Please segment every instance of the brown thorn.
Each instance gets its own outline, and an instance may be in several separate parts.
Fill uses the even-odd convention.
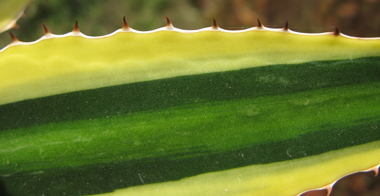
[[[167,17],[165,17],[167,21],[166,27],[171,27],[172,25],[172,24],[169,18]]]
[[[16,23],[13,23],[11,28],[19,29],[17,28],[21,27],[15,22]]]
[[[51,34],[51,33],[45,25],[46,24],[42,24],[44,28],[45,34],[45,35],[50,34]]]
[[[131,29],[130,28],[126,21],[125,16],[123,18],[123,25],[122,29],[125,30]]]
[[[14,36],[12,32],[10,32],[11,37],[12,39],[12,43],[19,42],[19,40]]]
[[[336,27],[335,31],[332,33],[333,35],[338,36],[340,35],[340,32],[338,28]]]
[[[219,28],[218,27],[217,23],[215,19],[213,19],[213,23],[211,27],[211,28],[215,30]]]
[[[76,20],[74,28],[72,32],[75,33],[79,33],[80,32],[78,24],[78,21]]]
[[[375,173],[375,176],[378,176],[379,174],[379,168],[380,164],[379,166],[376,166],[370,169],[371,170]]]
[[[379,175],[379,172],[377,168],[376,167],[373,171],[376,177],[377,176]]]
[[[23,18],[26,18],[26,16],[24,12],[22,15]]]
[[[263,28],[264,27],[260,20],[258,19],[257,18],[258,23],[257,27],[259,28]]]
[[[330,195],[332,191],[332,185],[330,185],[326,187],[327,192],[327,196],[331,196]]]
[[[284,27],[283,28],[284,31],[289,31],[289,27],[288,22],[287,20],[286,23]]]

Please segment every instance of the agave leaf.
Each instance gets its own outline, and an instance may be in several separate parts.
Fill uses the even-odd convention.
[[[16,22],[23,14],[25,9],[32,1],[33,0],[2,0],[0,3],[0,33],[17,26]]]
[[[15,40],[0,52],[0,111],[2,120],[0,124],[0,172],[6,185],[13,187],[23,184],[24,189],[10,190],[15,196],[30,186],[36,194],[98,194],[126,188],[109,194],[134,195],[282,195],[296,195],[308,190],[328,186],[341,177],[354,172],[377,168],[380,162],[379,105],[380,42],[379,38],[365,39],[349,37],[339,33],[303,34],[284,29],[273,29],[260,26],[240,31],[226,31],[215,25],[200,30],[188,31],[174,28],[168,19],[168,26],[149,32],[141,32],[131,29],[125,22],[123,28],[109,35],[98,37],[85,36],[75,27],[73,32],[61,36],[52,34],[46,28],[46,35],[36,42],[26,43]],[[69,183],[60,182],[69,178]]]

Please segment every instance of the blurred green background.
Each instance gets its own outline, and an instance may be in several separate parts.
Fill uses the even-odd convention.
[[[26,16],[18,21],[19,28],[11,30],[20,41],[34,41],[43,35],[42,23],[46,24],[53,34],[63,34],[72,30],[75,20],[79,21],[80,29],[84,34],[96,36],[110,33],[122,27],[122,17],[125,16],[130,26],[138,30],[150,30],[161,27],[166,24],[165,16],[169,17],[175,27],[185,29],[196,29],[211,26],[213,17],[217,20],[220,27],[227,29],[243,29],[258,25],[255,19],[259,18],[266,27],[282,27],[288,21],[292,30],[303,32],[319,32],[334,31],[335,26],[339,27],[342,33],[353,36],[364,37],[380,37],[380,0],[374,0],[257,0],[128,0],[35,0],[25,11]],[[0,49],[11,42],[9,34],[5,32],[0,35]]]

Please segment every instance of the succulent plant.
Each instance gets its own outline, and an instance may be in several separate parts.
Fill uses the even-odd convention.
[[[380,38],[359,38],[347,36],[337,30],[328,33],[310,34],[291,31],[287,22],[283,28],[267,28],[258,20],[257,27],[231,31],[220,28],[214,19],[212,26],[198,30],[183,30],[174,27],[167,17],[167,26],[151,31],[139,31],[131,28],[124,19],[122,28],[108,35],[94,37],[81,34],[77,22],[72,32],[62,35],[54,35],[44,25],[45,35],[35,42],[21,42],[12,35],[13,42],[0,51],[0,177],[11,195],[36,194],[55,195],[59,194],[78,195],[100,194],[109,195],[296,195],[312,189],[330,189],[336,180],[351,173],[368,170],[378,171],[380,162],[380,108],[379,104],[380,84]]]

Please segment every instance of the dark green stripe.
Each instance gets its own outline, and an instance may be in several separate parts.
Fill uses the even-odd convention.
[[[359,125],[380,121],[380,106],[379,102],[380,90],[380,83],[367,83],[363,84],[320,89],[285,95],[278,95],[256,98],[203,103],[196,106],[180,106],[152,112],[137,112],[132,115],[122,115],[115,117],[57,123],[0,132],[2,157],[0,157],[1,170],[11,173],[46,168],[93,164],[155,157],[170,156],[176,159],[190,157],[199,154],[206,154],[224,152],[267,143],[272,143],[299,137],[304,134]],[[327,151],[335,148],[326,142]],[[364,138],[363,142],[374,141],[370,138],[358,137]],[[358,129],[358,134],[366,134]],[[317,140],[318,138],[311,137],[310,139]],[[358,143],[348,143],[352,146]],[[55,152],[64,152],[62,155]]]
[[[375,57],[349,60],[312,62],[294,65],[281,65],[269,66],[225,72],[186,76],[172,78],[103,88],[69,93],[8,104],[0,106],[0,130],[6,130],[48,123],[94,118],[117,115],[146,110],[153,110],[175,106],[194,104],[219,100],[226,100],[289,93],[334,86],[380,81],[380,57]]]
[[[26,191],[32,195],[56,195],[65,193],[70,195],[91,194],[106,192],[119,188],[123,188],[142,184],[139,175],[143,178],[144,183],[152,183],[178,179],[207,172],[222,170],[254,164],[270,163],[304,157],[342,148],[366,143],[380,139],[380,120],[378,100],[379,94],[379,82],[348,86],[328,88],[286,95],[269,96],[251,99],[247,101],[242,100],[220,101],[226,110],[237,109],[230,119],[220,119],[220,123],[214,121],[213,127],[208,127],[205,120],[202,126],[188,127],[195,133],[202,131],[215,132],[215,136],[205,135],[208,144],[215,140],[224,145],[234,144],[245,138],[257,137],[257,132],[254,136],[248,132],[241,132],[246,124],[262,119],[269,123],[273,120],[286,120],[298,113],[307,125],[303,128],[316,130],[292,138],[261,143],[246,143],[242,145],[220,150],[214,150],[215,146],[203,147],[195,144],[191,147],[174,151],[169,151],[164,155],[153,157],[142,158],[109,163],[96,163],[91,154],[82,151],[83,156],[71,153],[56,157],[36,157],[35,159],[17,160],[18,166],[2,164],[0,171],[0,178],[7,187],[18,187],[7,191],[13,195],[23,195]],[[149,131],[151,135],[144,134],[143,146],[134,153],[144,153],[145,148],[155,151],[157,146],[165,148],[164,144],[152,143],[147,140],[158,140],[165,135],[170,138],[176,138],[172,134],[175,129],[183,131],[180,126],[181,121],[175,120],[186,116],[178,116],[180,110],[187,107],[201,112],[203,108],[215,112],[223,117],[221,113],[215,110],[215,104],[203,103],[195,106],[186,106],[164,109],[154,112],[139,112],[134,115],[129,115],[119,116],[126,121],[131,120],[133,116],[141,114],[144,120],[167,118],[174,125],[170,125],[169,130],[161,130],[154,132]],[[57,127],[64,129],[74,129],[78,126],[84,126],[79,122],[68,122],[55,125],[48,125],[20,130],[11,130],[2,132],[2,138],[8,140],[16,140],[32,130],[39,134],[44,133],[44,129],[53,134],[57,131]],[[118,137],[112,141],[104,140],[99,143],[105,143],[111,149],[99,148],[100,152],[110,153],[108,159],[119,156],[129,156],[128,148],[134,148],[133,145],[119,145],[128,142],[123,138]],[[98,129],[106,129],[106,127],[119,126],[111,123],[121,122],[113,118],[107,120],[103,118],[96,121],[84,121],[90,134],[99,134]],[[46,169],[48,165],[69,162],[72,160],[87,159],[93,164],[71,167],[61,167]],[[235,106],[245,106],[248,102],[256,105],[265,104],[260,106],[261,114],[255,117],[248,115]],[[180,143],[197,139],[197,135],[182,136]],[[232,126],[236,126],[233,131],[219,128],[223,121]],[[314,118],[315,122],[332,117],[332,120],[315,124],[307,121]],[[288,128],[278,126],[275,131],[279,133],[288,132]],[[42,164],[41,168],[32,172],[27,168]],[[125,136],[132,139],[137,133],[127,132]],[[16,151],[8,158],[12,160],[20,152]],[[303,100],[315,100],[305,106]],[[119,148],[124,148],[124,151],[111,153]],[[272,114],[279,115],[275,118],[268,119]],[[15,133],[14,137],[7,137],[8,133]],[[316,98],[321,98],[321,103],[315,102]],[[303,129],[298,126],[293,126],[294,129]],[[254,132],[253,126],[247,128]],[[321,116],[317,115],[317,111],[321,111]],[[74,142],[68,145],[78,146]],[[38,173],[42,168],[45,173]],[[226,106],[230,102],[235,105]]]
[[[346,127],[332,128],[306,134],[299,137],[282,141],[266,144],[262,144],[246,147],[236,150],[216,153],[211,151],[205,153],[210,153],[204,156],[205,152],[192,152],[191,157],[177,159],[181,154],[156,158],[152,158],[112,163],[106,163],[94,165],[48,169],[44,169],[42,173],[38,173],[22,172],[6,176],[0,176],[7,186],[14,188],[7,191],[13,196],[23,196],[26,192],[30,195],[61,195],[64,193],[67,195],[83,195],[110,192],[116,189],[124,188],[143,184],[139,176],[140,175],[145,184],[176,180],[186,177],[208,172],[224,170],[254,164],[261,164],[300,158],[322,153],[328,151],[361,144],[380,139],[380,121],[371,121],[371,119],[367,119],[368,122]],[[0,173],[6,173],[6,171],[0,171]]]

